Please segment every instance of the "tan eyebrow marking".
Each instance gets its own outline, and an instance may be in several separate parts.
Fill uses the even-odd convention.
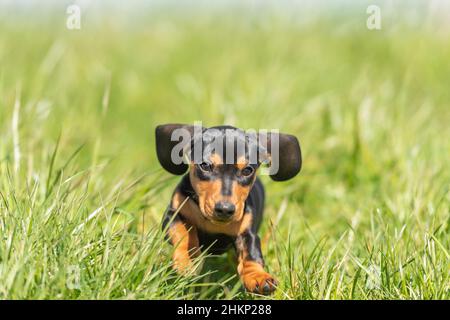
[[[241,170],[247,166],[248,165],[248,161],[245,157],[241,157],[237,160],[236,167],[240,170]]]
[[[221,156],[215,153],[213,153],[210,157],[210,159],[209,159],[214,166],[223,164],[223,159],[220,157]]]

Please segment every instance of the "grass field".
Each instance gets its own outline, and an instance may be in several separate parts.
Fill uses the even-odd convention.
[[[260,235],[268,270],[280,281],[273,299],[450,299],[450,40],[448,32],[434,24],[417,25],[386,20],[381,31],[367,31],[365,7],[360,13],[315,18],[301,23],[277,14],[214,13],[138,15],[136,19],[88,16],[80,30],[66,30],[64,14],[30,20],[26,14],[2,15],[0,33],[0,299],[164,299],[263,298],[243,292],[230,256],[207,257],[202,271],[180,278],[172,271],[170,258],[172,247],[165,242],[160,227],[161,217],[179,177],[173,177],[161,169],[155,157],[153,130],[156,125],[169,122],[191,123],[200,119],[204,125],[230,124],[245,128],[276,128],[296,135],[301,141],[304,160],[302,173],[290,182],[276,183],[264,177],[268,198],[265,218]]]

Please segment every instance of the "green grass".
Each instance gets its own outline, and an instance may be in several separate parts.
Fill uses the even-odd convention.
[[[205,126],[227,123],[245,128],[276,128],[296,135],[301,141],[304,160],[302,173],[290,182],[276,183],[264,177],[268,197],[265,218],[260,235],[268,270],[280,281],[274,299],[450,299],[450,90],[450,39],[431,28],[384,24],[382,32],[367,31],[364,17],[351,16],[320,19],[300,25],[273,14],[247,18],[228,14],[186,16],[175,14],[130,20],[120,19],[86,20],[79,31],[67,31],[62,16],[47,20],[4,17],[0,25],[0,297],[6,299],[84,299],[261,298],[244,293],[236,276],[235,266],[229,257],[206,257],[203,271],[179,278],[171,269],[171,249],[160,230],[160,220],[177,180],[161,169],[155,157],[153,131],[158,123],[203,121]]]

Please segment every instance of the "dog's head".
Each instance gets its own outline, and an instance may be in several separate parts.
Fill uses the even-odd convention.
[[[189,175],[192,186],[198,196],[200,210],[205,218],[214,223],[227,223],[241,219],[244,212],[244,205],[255,180],[257,171],[263,163],[270,163],[270,177],[277,182],[291,179],[301,170],[301,155],[300,146],[295,136],[277,133],[264,133],[248,132],[229,126],[223,126],[207,128],[176,124],[159,125],[156,129],[156,146],[158,159],[161,164],[168,172],[178,175],[184,174],[189,169]]]

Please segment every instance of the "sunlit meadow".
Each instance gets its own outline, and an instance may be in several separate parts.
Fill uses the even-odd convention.
[[[244,128],[272,128],[298,136],[304,156],[302,173],[292,180],[278,184],[263,176],[267,195],[265,217],[260,235],[267,268],[280,282],[273,299],[450,299],[450,31],[447,19],[430,18],[432,6],[402,15],[403,8],[385,8],[381,30],[367,30],[367,4],[362,1],[346,9],[308,8],[291,10],[285,7],[220,6],[207,9],[189,7],[159,6],[131,10],[94,6],[82,8],[81,30],[67,30],[65,6],[28,9],[5,5],[0,13],[0,299],[238,299],[263,297],[243,292],[232,256],[202,256],[203,269],[179,278],[171,269],[171,247],[165,240],[159,223],[178,179],[163,171],[155,158],[154,127],[160,123],[202,121],[205,126],[229,124]]]

